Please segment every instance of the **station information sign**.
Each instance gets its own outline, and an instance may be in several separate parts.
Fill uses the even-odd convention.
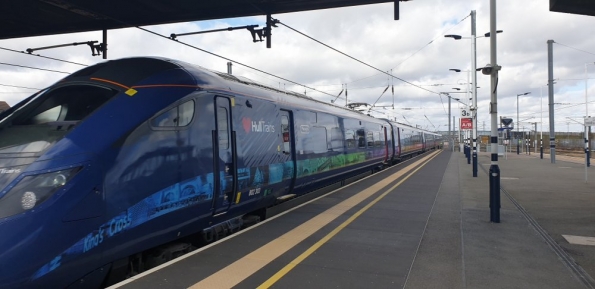
[[[460,118],[470,118],[472,117],[472,113],[470,109],[469,108],[465,106],[460,108]]]
[[[473,129],[473,125],[472,118],[460,118],[460,128],[463,129]]]

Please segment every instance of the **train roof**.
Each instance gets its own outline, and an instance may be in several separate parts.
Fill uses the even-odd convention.
[[[258,83],[245,77],[237,76],[204,68],[200,66],[181,61],[158,57],[135,57],[107,61],[88,67],[76,72],[62,80],[61,83],[75,81],[102,80],[117,84],[121,87],[136,87],[148,78],[170,70],[183,71],[175,77],[164,76],[158,80],[164,82],[159,84],[190,85],[208,91],[232,92],[238,94],[274,101],[279,104],[320,112],[330,113],[348,117],[354,117],[376,122],[385,121],[364,114],[360,112],[318,100],[299,93],[279,89]]]
[[[396,121],[392,121],[388,119],[382,118],[382,120],[384,120],[398,127],[406,127],[413,130],[423,132],[428,134],[432,134],[442,136],[442,134],[437,133],[423,129],[415,127],[411,125],[402,123]]]

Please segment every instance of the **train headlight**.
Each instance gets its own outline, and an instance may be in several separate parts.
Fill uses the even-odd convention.
[[[3,196],[0,199],[0,218],[3,218],[21,213],[32,209],[38,206],[49,198],[52,194],[56,192],[61,188],[80,171],[82,167],[76,167],[74,168],[35,175],[26,176],[22,179]]]
[[[52,185],[55,186],[63,186],[65,185],[67,180],[65,175],[61,174],[56,174],[58,175],[55,175],[52,181]]]
[[[37,197],[35,193],[33,192],[25,192],[22,197],[21,202],[22,207],[24,210],[28,210],[33,208],[36,205],[37,201]]]

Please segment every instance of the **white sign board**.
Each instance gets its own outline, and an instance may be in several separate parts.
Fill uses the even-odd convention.
[[[587,126],[595,126],[595,117],[589,117],[584,119],[584,125]]]
[[[471,109],[470,111],[468,107],[464,107],[460,108],[460,117],[463,118],[468,118],[472,117],[472,114]]]

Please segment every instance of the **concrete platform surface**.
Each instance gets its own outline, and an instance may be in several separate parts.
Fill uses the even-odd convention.
[[[413,265],[406,288],[595,288],[595,282],[591,276],[595,276],[595,247],[592,242],[586,245],[569,243],[563,235],[595,237],[595,168],[588,168],[588,182],[585,182],[585,170],[584,159],[557,156],[555,163],[551,163],[548,154],[541,160],[538,154],[507,154],[506,158],[500,157],[498,163],[501,175],[501,198],[500,223],[490,222],[489,185],[490,153],[481,153],[478,157],[479,168],[477,177],[472,177],[472,165],[468,163],[463,153],[454,152],[448,167],[416,259]]]

